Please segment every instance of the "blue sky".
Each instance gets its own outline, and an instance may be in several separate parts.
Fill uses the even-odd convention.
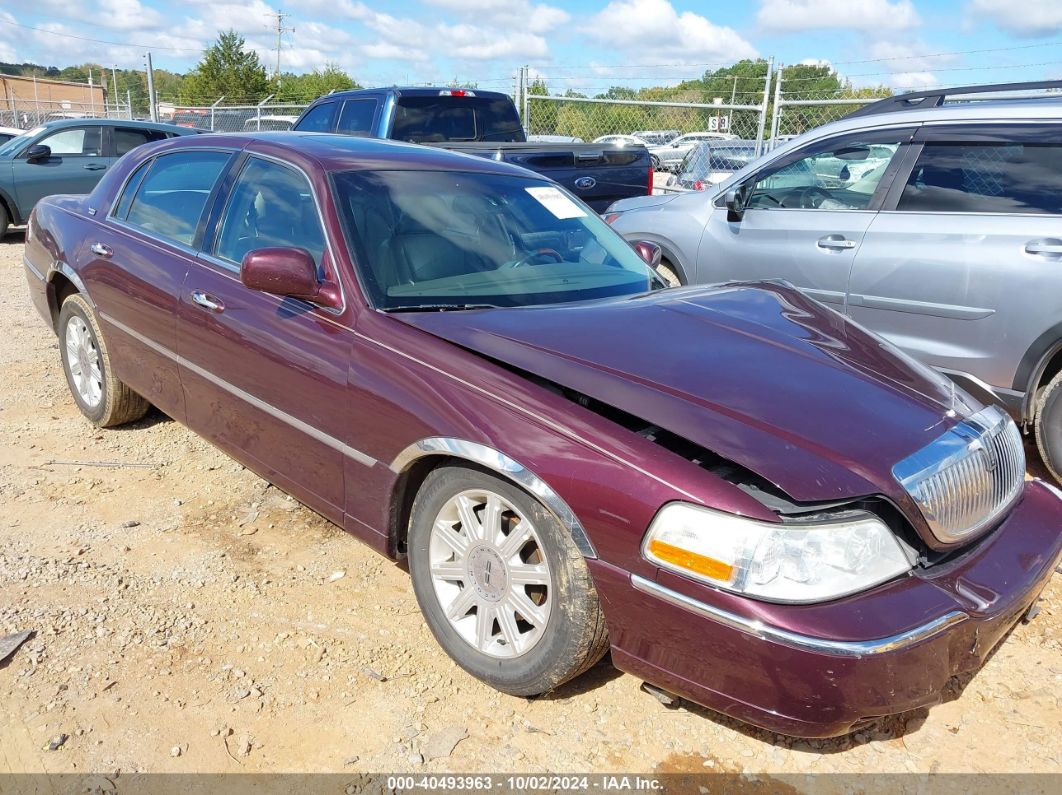
[[[700,75],[707,67],[727,64],[744,57],[773,56],[786,63],[826,60],[857,84],[887,84],[897,88],[1043,78],[1062,75],[1062,0],[701,0],[283,0],[42,0],[34,0],[31,6],[0,0],[0,60],[63,66],[91,60],[126,67],[141,66],[145,47],[152,49],[156,66],[182,71],[194,66],[203,47],[222,28],[235,27],[271,66],[275,61],[275,21],[268,15],[280,6],[288,15],[281,53],[283,69],[303,72],[333,61],[365,84],[464,80],[489,88],[509,89],[517,66],[527,64],[557,92],[570,88],[593,92],[613,84],[658,85]]]

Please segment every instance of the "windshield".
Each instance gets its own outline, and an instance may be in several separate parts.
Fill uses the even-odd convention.
[[[0,156],[11,154],[18,151],[30,141],[32,137],[44,131],[45,127],[37,127],[21,134],[9,140],[0,146]]]
[[[652,271],[626,242],[589,209],[549,182],[520,176],[444,171],[350,171],[333,173],[333,186],[349,243],[374,304],[385,310],[459,308],[478,305],[514,307],[578,301],[648,292],[652,286]]]
[[[524,142],[524,132],[512,100],[507,97],[498,98],[463,96],[401,96],[397,103],[390,137],[396,140],[418,143],[458,142],[463,141]]]

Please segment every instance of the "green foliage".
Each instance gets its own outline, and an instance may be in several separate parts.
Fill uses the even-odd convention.
[[[273,81],[273,91],[277,102],[309,102],[330,92],[361,88],[362,86],[354,80],[336,64],[328,63],[324,68],[300,75],[289,73],[282,74],[279,81]]]
[[[257,103],[270,94],[270,82],[256,52],[245,49],[245,40],[234,30],[219,32],[218,39],[204,51],[204,55],[193,72],[188,75],[179,87],[178,95],[183,105],[209,104],[224,96],[228,103]]]

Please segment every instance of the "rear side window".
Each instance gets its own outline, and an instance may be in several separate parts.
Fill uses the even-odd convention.
[[[929,142],[925,144],[899,199],[897,209],[903,211],[937,212],[1060,214],[1062,210],[1062,145],[1033,143],[969,144]]]
[[[524,141],[523,130],[512,101],[506,98],[435,96],[404,96],[399,99],[395,114],[391,137],[397,140],[419,143],[451,141],[488,141],[503,142]]]
[[[341,111],[337,128],[338,132],[360,137],[366,137],[370,136],[377,103],[375,99],[360,99],[345,102]]]
[[[166,133],[156,130],[116,127],[113,131],[115,151],[116,156],[122,156],[136,147],[149,142],[164,140],[168,137]]]
[[[125,221],[154,235],[186,245],[192,244],[199,221],[211,191],[230,157],[230,153],[213,151],[196,151],[161,155],[153,161],[142,178],[137,172],[127,186],[126,191],[135,190],[132,200],[127,203],[125,195],[120,199],[115,215],[120,218],[120,212],[126,211]]]
[[[332,128],[332,120],[335,108],[335,102],[325,102],[311,108],[299,122],[292,128],[299,131],[318,132],[330,132]]]

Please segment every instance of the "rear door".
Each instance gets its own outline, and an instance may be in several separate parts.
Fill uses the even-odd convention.
[[[746,204],[741,220],[730,219],[720,197],[710,217],[698,251],[697,281],[785,279],[816,299],[843,309],[852,264],[900,161],[899,155],[913,135],[913,128],[845,134],[812,143],[777,160],[746,179],[738,189]],[[832,177],[822,175],[837,161],[843,164]],[[879,155],[875,162],[868,162],[876,151]]]
[[[43,134],[34,144],[46,145],[51,149],[51,156],[30,162],[26,157],[25,150],[13,162],[12,167],[14,188],[21,215],[24,219],[40,199],[51,194],[85,194],[90,193],[115,158],[104,155],[103,142],[104,125],[87,125],[63,128]]]
[[[1062,320],[1062,301],[1059,289],[1062,263],[1062,124],[991,125],[925,126],[916,137],[910,165],[896,180],[883,208],[873,222],[856,259],[851,281],[849,303],[851,316],[915,356],[943,370],[970,375],[996,388],[1024,390],[1014,379],[1022,356],[1039,336]]]

